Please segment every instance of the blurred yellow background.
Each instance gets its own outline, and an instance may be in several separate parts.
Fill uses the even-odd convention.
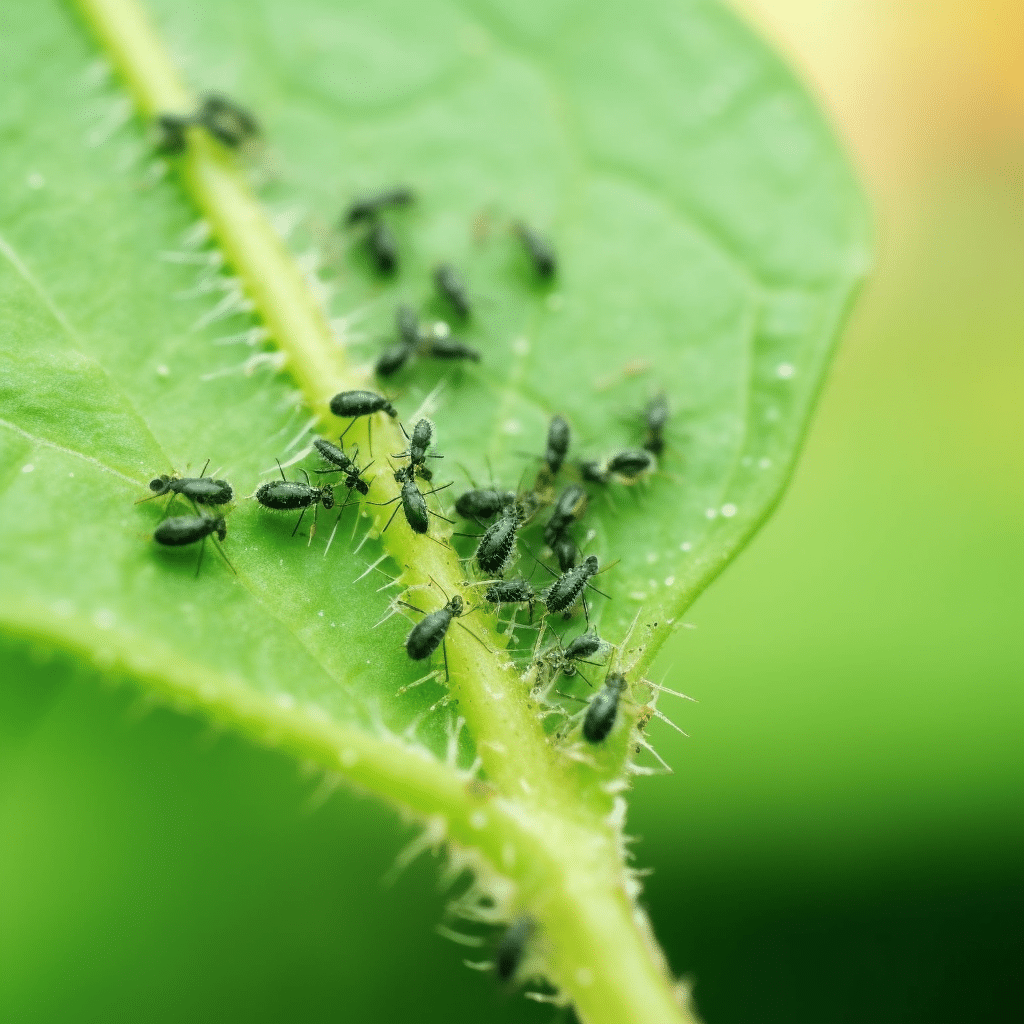
[[[1020,418],[1024,329],[1024,7],[1006,0],[981,4],[747,0],[743,8],[782,47],[817,92],[859,165],[877,211],[877,269],[857,308],[791,491],[763,534],[696,607],[660,668],[701,703],[670,709],[692,739],[655,729],[656,743],[677,774],[639,783],[631,821],[640,866],[654,865],[646,898],[674,969],[691,976],[708,1022],[1004,1022],[1022,1019],[1017,948],[1022,917],[1024,658],[1024,451]],[[377,886],[405,837],[390,812],[345,792],[324,801],[292,763],[116,692],[19,651],[26,686],[55,694],[44,716],[5,690],[0,755],[0,807],[6,838],[0,848],[0,1018],[6,1021],[93,1020],[286,1021],[552,1021],[554,1009],[497,997],[491,979],[461,968],[462,951],[432,934],[443,904],[433,863],[420,861],[389,890]]]

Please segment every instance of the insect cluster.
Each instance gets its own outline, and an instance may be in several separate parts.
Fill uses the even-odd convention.
[[[315,437],[311,448],[323,461],[311,471],[319,478],[334,475],[334,481],[313,483],[305,469],[301,479],[288,479],[279,464],[279,477],[260,484],[251,497],[269,512],[299,512],[292,536],[312,509],[311,542],[319,510],[338,509],[334,530],[349,505],[395,506],[380,534],[388,532],[398,515],[413,535],[441,544],[466,542],[431,534],[431,519],[451,524],[457,515],[467,526],[451,535],[474,541],[462,549],[468,578],[461,584],[499,616],[506,606],[514,610],[502,624],[513,642],[518,630],[536,630],[537,640],[518,660],[525,695],[543,719],[558,723],[548,731],[574,756],[587,760],[614,734],[623,703],[635,707],[636,743],[651,750],[640,732],[655,711],[650,691],[664,689],[646,680],[631,680],[626,639],[618,649],[600,637],[591,619],[591,595],[609,596],[596,588],[595,578],[612,567],[584,549],[595,534],[582,532],[593,496],[612,486],[632,486],[653,474],[665,450],[670,408],[663,393],[653,397],[642,411],[643,432],[636,445],[597,459],[570,459],[573,431],[561,414],[551,416],[533,485],[473,487],[457,495],[450,509],[440,496],[452,483],[434,486],[435,424],[425,417],[402,429],[408,446],[391,456],[390,471],[399,493],[387,501],[369,501],[373,479],[365,476],[375,462],[359,465],[359,448],[345,449],[344,435],[358,418],[399,417],[391,398],[370,390],[347,390],[334,395],[329,404],[332,414],[348,422],[338,441]],[[178,497],[192,503],[192,514],[165,516],[152,537],[161,546],[201,545],[197,576],[207,536],[225,542],[228,522],[220,510],[234,499],[228,482],[205,477],[206,467],[198,478],[160,476],[151,481],[148,500],[170,494],[167,511]],[[414,308],[404,304],[395,308],[395,338],[374,362],[377,376],[386,379],[418,359],[480,361],[481,352],[453,335],[448,323],[423,324]],[[377,273],[393,276],[401,265],[400,248],[391,224],[416,198],[410,187],[394,186],[354,200],[342,216],[343,229],[357,231]],[[186,146],[186,129],[197,125],[232,149],[260,134],[254,117],[223,96],[207,96],[191,116],[164,114],[157,119],[165,152],[179,152]],[[438,606],[424,608],[403,599],[393,602],[421,614],[403,644],[411,661],[428,661],[441,649],[448,679],[447,636],[455,623],[482,643],[461,620],[475,609],[457,592]],[[453,323],[468,324],[474,316],[474,300],[459,270],[444,261],[433,269],[433,284]],[[501,981],[512,982],[536,929],[529,917],[513,920],[496,950],[495,969]],[[528,225],[517,223],[513,229],[539,281],[551,281],[559,263],[552,244]],[[580,607],[587,625],[570,640],[554,624],[570,622]],[[592,693],[585,699],[558,689],[581,678]],[[595,686],[587,674],[609,663],[603,684]],[[372,425],[367,429],[372,457]],[[567,701],[584,704],[578,712]]]

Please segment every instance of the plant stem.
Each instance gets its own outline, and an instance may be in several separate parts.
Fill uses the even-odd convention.
[[[618,822],[608,818],[612,800],[602,793],[581,798],[574,766],[548,743],[518,675],[499,653],[507,640],[495,632],[492,620],[478,612],[466,618],[474,637],[454,626],[447,641],[452,692],[474,738],[491,788],[472,796],[454,772],[436,762],[429,772],[407,752],[389,767],[376,737],[364,737],[340,753],[336,728],[288,719],[285,745],[425,817],[444,815],[448,837],[482,857],[494,870],[517,883],[517,907],[538,919],[547,972],[571,997],[587,1024],[676,1024],[691,1019],[677,1004],[670,977],[642,916],[627,892]],[[211,226],[313,409],[326,418],[333,393],[367,384],[348,372],[325,315],[230,156],[198,128],[190,128],[184,163],[186,185]],[[136,0],[79,0],[86,19],[106,46],[144,113],[191,110],[193,105],[165,49]],[[455,550],[415,535],[400,522],[387,536],[388,551],[405,570],[403,582],[412,585],[435,581],[451,595],[463,582]],[[241,685],[224,690],[223,705],[237,709],[232,722],[254,733],[268,711]],[[371,500],[388,501],[400,492],[388,474],[378,474],[371,488]],[[388,444],[402,445],[403,440],[390,420],[378,434]],[[391,510],[376,512],[378,528]]]

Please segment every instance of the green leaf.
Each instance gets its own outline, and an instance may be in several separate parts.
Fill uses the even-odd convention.
[[[196,88],[223,89],[257,109],[268,142],[240,160],[193,129],[185,158],[157,158],[143,116],[190,105],[158,41],[124,0],[89,0],[82,20],[54,4],[13,9],[0,47],[18,98],[0,111],[7,198],[1,226],[0,533],[5,571],[0,628],[71,650],[103,671],[284,747],[430,820],[494,886],[505,878],[503,912],[538,915],[551,947],[537,965],[595,1022],[645,1005],[650,1019],[674,1019],[666,978],[639,934],[613,951],[633,980],[605,979],[601,938],[631,927],[619,852],[621,819],[613,798],[633,758],[633,723],[654,700],[640,681],[681,614],[766,518],[789,474],[845,310],[866,266],[865,217],[858,189],[819,114],[781,64],[717,3],[640,3],[625,21],[615,5],[394,3],[366,8],[334,2],[155,4],[155,18]],[[408,602],[430,611],[466,579],[439,520],[428,538],[412,535],[399,514],[381,540],[377,535],[395,506],[346,508],[328,551],[335,513],[322,510],[314,540],[291,535],[295,516],[272,516],[244,497],[308,445],[312,428],[336,436],[345,425],[324,412],[333,391],[369,385],[399,300],[439,316],[429,273],[444,258],[464,271],[477,309],[464,335],[484,358],[459,368],[420,359],[392,380],[397,409],[408,424],[425,409],[437,423],[436,481],[456,484],[431,499],[439,512],[468,483],[530,486],[551,414],[562,413],[573,426],[572,458],[597,458],[644,441],[642,407],[663,391],[673,411],[658,472],[642,484],[593,486],[584,548],[605,566],[590,612],[631,683],[618,728],[600,749],[546,732],[484,609],[452,626],[445,648],[451,675],[404,690],[434,666],[409,660],[391,578],[413,587]],[[197,578],[195,549],[163,550],[148,539],[167,499],[136,505],[155,474],[200,469],[209,457],[211,473],[235,486],[223,561],[208,549]],[[416,186],[416,206],[393,217],[404,263],[395,283],[378,280],[338,215],[352,195],[399,181]],[[551,289],[536,282],[509,228],[522,217],[556,242],[560,271]],[[386,417],[374,417],[370,498],[383,503],[398,494],[386,464],[406,443]],[[271,217],[264,223],[238,166],[258,185]],[[478,754],[488,786],[466,786],[469,762]],[[522,532],[529,553],[543,549],[540,520]],[[588,867],[577,854],[592,839],[604,851]],[[528,654],[537,633],[522,628],[512,646]],[[347,434],[370,457],[364,422]],[[283,229],[297,262],[275,241],[270,222]],[[476,542],[454,541],[465,558]]]

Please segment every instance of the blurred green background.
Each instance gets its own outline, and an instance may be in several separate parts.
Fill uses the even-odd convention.
[[[878,211],[879,263],[843,346],[792,489],[771,525],[696,607],[662,664],[671,684],[701,699],[675,713],[692,738],[654,733],[677,774],[639,783],[630,816],[640,865],[654,867],[646,899],[675,971],[690,976],[708,1022],[1004,1022],[1024,1019],[1018,948],[1022,918],[1024,658],[1024,463],[1020,421],[1024,291],[1021,196],[1024,15],[1018,2],[977,4],[749,0],[744,6],[815,84],[862,169]],[[410,830],[389,811],[346,791],[327,796],[296,764],[102,684],[89,672],[16,644],[5,649],[0,706],[0,1021],[551,1021],[564,1013],[497,994],[490,978],[461,967],[463,951],[433,933],[444,901],[428,857],[387,888],[379,883]]]

